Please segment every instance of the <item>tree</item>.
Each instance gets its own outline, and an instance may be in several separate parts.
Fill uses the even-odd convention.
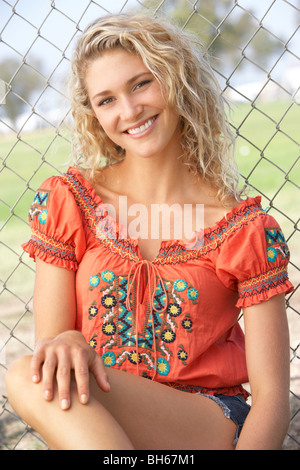
[[[180,27],[196,35],[200,41],[208,50],[213,59],[219,57],[226,57],[227,68],[230,68],[242,58],[241,53],[246,47],[246,54],[255,62],[262,63],[266,63],[269,57],[275,53],[282,45],[271,35],[264,31],[260,30],[259,25],[252,14],[236,6],[234,0],[201,0],[197,1],[179,0],[167,0],[163,3],[158,0],[145,0],[142,5],[152,11],[157,11],[157,15],[163,15],[169,18]]]
[[[8,117],[12,124],[15,124],[17,118],[30,103],[30,99],[35,91],[42,86],[43,80],[41,76],[35,69],[39,70],[41,67],[39,63],[35,59],[34,68],[26,64],[22,64],[14,58],[7,58],[0,63],[0,78],[4,84],[7,91],[5,99],[5,103],[0,106],[0,112]]]

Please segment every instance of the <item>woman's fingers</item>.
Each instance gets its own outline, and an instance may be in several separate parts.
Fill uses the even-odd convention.
[[[54,395],[54,388],[53,390],[55,373],[57,365],[57,358],[55,354],[53,353],[48,353],[44,361],[42,369],[42,381],[43,395],[46,400],[52,400]]]
[[[75,377],[78,393],[79,401],[83,404],[87,404],[89,397],[89,372],[88,353],[84,350],[79,350],[76,354],[74,361],[74,367]]]
[[[94,375],[99,386],[103,391],[108,392],[110,388],[106,371],[103,361],[98,354],[97,354],[88,346],[88,350],[81,350],[76,356],[76,360],[74,364],[75,376],[78,392],[79,399],[82,404],[86,404],[89,399],[89,388],[90,372]]]
[[[90,370],[93,374],[99,386],[103,391],[108,392],[110,391],[110,386],[107,373],[102,359],[99,355],[95,354],[93,361],[90,366]]]
[[[34,383],[38,383],[42,381],[42,385],[43,395],[46,400],[52,400],[53,396],[53,380],[57,363],[56,355],[47,351],[45,344],[42,344],[37,347],[32,357],[31,362],[31,376]]]
[[[64,348],[59,348],[57,352],[57,359],[58,357],[56,376],[58,392],[58,397],[60,405],[62,410],[66,410],[70,408],[71,401],[70,400],[70,395],[71,373],[71,366],[70,357],[68,349]]]
[[[60,407],[64,410],[69,409],[71,404],[71,372],[74,371],[79,400],[82,404],[86,404],[89,399],[89,374],[93,373],[100,388],[105,392],[109,392],[110,388],[106,368],[101,358],[86,342],[83,337],[76,332],[66,332],[59,335],[55,338],[41,343],[37,346],[32,358],[31,367],[32,380],[36,383],[42,382],[43,397],[47,400],[52,400],[54,396],[54,386],[56,381],[58,397]]]
[[[31,376],[34,383],[39,383],[41,379],[41,372],[40,374],[42,364],[44,360],[44,351],[42,350],[35,350],[31,360]]]

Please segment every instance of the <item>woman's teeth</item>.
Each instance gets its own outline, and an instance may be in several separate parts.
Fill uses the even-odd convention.
[[[140,133],[144,131],[151,126],[151,124],[155,121],[156,117],[156,116],[147,121],[146,123],[141,126],[137,128],[128,129],[127,132],[132,135],[134,135]]]

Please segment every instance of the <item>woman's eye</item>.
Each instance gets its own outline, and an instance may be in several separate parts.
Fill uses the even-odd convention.
[[[101,106],[103,106],[109,104],[113,101],[113,98],[107,98],[103,100],[98,103],[99,108]]]
[[[108,97],[110,98],[106,98],[99,102],[97,105],[99,107],[103,106],[108,105],[114,101],[114,98],[112,97]],[[151,80],[145,80],[143,81],[138,83],[134,88],[134,90],[136,90],[140,89],[150,83],[151,83]]]
[[[137,84],[135,88],[138,89],[139,89],[151,82],[151,80],[145,80]]]

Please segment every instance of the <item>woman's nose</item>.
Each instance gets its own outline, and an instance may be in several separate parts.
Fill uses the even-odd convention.
[[[137,102],[135,98],[131,97],[123,97],[121,101],[121,108],[120,115],[123,121],[132,121],[136,120],[137,117],[140,116],[143,111],[143,107],[141,103]]]

